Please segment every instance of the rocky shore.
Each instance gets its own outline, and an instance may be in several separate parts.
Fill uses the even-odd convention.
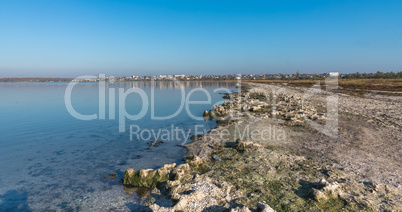
[[[127,190],[145,188],[142,204],[152,211],[317,211],[380,211],[402,211],[402,191],[401,178],[402,174],[401,111],[400,106],[402,102],[401,97],[370,96],[356,97],[328,92],[313,92],[308,88],[294,88],[278,85],[247,84],[242,86],[242,92],[227,95],[227,102],[204,112],[205,119],[215,119],[219,126],[202,136],[194,136],[195,141],[185,146],[188,150],[183,165],[167,164],[156,170],[149,169],[136,171],[128,168],[124,174],[123,184]]]

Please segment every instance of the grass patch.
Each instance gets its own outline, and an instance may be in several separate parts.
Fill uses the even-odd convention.
[[[338,84],[339,88],[335,92],[343,93],[356,96],[359,96],[372,93],[373,94],[378,94],[392,96],[402,96],[402,79],[339,79]],[[250,80],[245,82],[250,82],[268,84],[284,84],[288,86],[297,87],[311,87],[319,82],[321,89],[325,89],[325,83],[324,79],[311,79],[307,80]]]
[[[266,100],[267,98],[263,92],[253,92],[249,94],[249,98],[254,99],[262,100]]]
[[[283,149],[268,148],[261,152],[238,153],[235,149],[227,148],[222,150],[215,152],[222,160],[213,162],[210,166],[210,171],[206,173],[209,177],[226,181],[236,186],[236,188],[243,192],[245,196],[234,201],[238,204],[242,204],[255,209],[257,202],[265,202],[277,211],[313,211],[368,210],[353,203],[349,203],[342,199],[336,198],[330,198],[326,201],[322,202],[315,201],[310,194],[311,189],[299,182],[305,182],[309,185],[326,177],[324,170],[330,170],[332,166],[331,161],[326,161],[318,160],[314,157],[301,159],[290,151]]]

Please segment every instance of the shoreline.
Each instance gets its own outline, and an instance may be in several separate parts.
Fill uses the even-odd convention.
[[[73,78],[0,78],[0,83],[46,83],[65,82],[71,82],[75,79]],[[186,80],[180,79],[175,81],[184,82],[236,82],[239,81],[234,79],[226,80],[222,79],[216,80],[198,80],[191,79],[193,80]],[[118,82],[151,82],[151,78],[146,80],[118,80],[113,82],[113,83]],[[157,79],[153,81],[156,82],[174,82],[174,80],[161,80]],[[84,81],[78,81],[81,83],[95,83],[100,81],[98,80],[90,81],[86,81],[82,80]],[[93,79],[97,79],[99,78],[95,78]],[[107,82],[109,81],[104,81]]]
[[[164,179],[156,185],[144,201],[144,205],[155,211],[170,211],[179,209],[185,211],[199,211],[199,207],[221,210],[241,211],[266,209],[287,210],[323,210],[332,208],[356,210],[382,210],[386,209],[395,210],[401,206],[401,188],[399,176],[391,176],[389,171],[382,172],[381,177],[367,176],[361,173],[358,160],[341,161],[331,148],[319,139],[327,140],[328,143],[335,142],[303,123],[304,118],[286,110],[279,111],[275,118],[269,117],[273,114],[268,105],[262,104],[261,99],[256,98],[249,101],[252,107],[240,109],[252,112],[253,118],[243,116],[245,112],[238,113],[222,106],[215,106],[209,113],[213,112],[236,113],[235,118],[223,121],[196,141],[186,145],[187,153],[184,164],[177,166],[173,165],[169,171],[175,178]],[[381,116],[371,117],[359,117],[360,111],[354,109],[350,102],[354,103],[358,97],[342,96],[340,112],[340,132],[345,131],[344,124],[361,123],[367,128],[381,128],[381,133],[387,136],[395,130],[400,132],[400,123],[398,119],[401,114],[395,106],[390,108],[396,113],[396,119],[381,119]],[[287,137],[281,140],[271,138],[263,141],[249,137],[238,140],[232,137],[224,143],[219,133],[227,130],[235,134],[236,126],[250,126],[254,129],[264,129],[268,126],[275,126],[283,131]],[[318,97],[311,105],[307,105],[307,110],[302,114],[308,116],[310,120],[320,123],[326,122],[323,112],[319,111],[322,97]],[[278,106],[288,107],[286,103],[300,100],[296,94],[305,88],[291,88],[285,87],[285,94],[279,102]],[[275,85],[269,85],[251,84],[252,86],[267,89],[280,89],[284,87]],[[235,97],[236,101],[244,97],[242,92]],[[341,132],[341,141],[347,143],[350,139],[344,139]],[[313,141],[314,145],[305,142],[309,139]],[[400,100],[389,99],[395,104]],[[374,164],[373,169],[382,168]],[[382,201],[385,195],[389,201]],[[327,157],[329,150],[333,155]],[[396,174],[401,170],[397,167]],[[388,177],[393,183],[387,182]],[[298,108],[291,108],[293,112]]]

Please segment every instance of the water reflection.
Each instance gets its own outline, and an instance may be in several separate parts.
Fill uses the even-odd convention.
[[[139,81],[135,82],[105,82],[106,87],[125,88],[151,88],[152,86],[158,89],[180,89],[181,87],[188,88],[209,88],[228,87],[232,87],[238,83],[234,81],[151,81]],[[0,83],[0,92],[4,92],[6,88],[36,88],[34,89],[43,88],[47,88],[64,87],[69,83],[61,82],[55,82],[51,83],[49,82],[45,83],[41,82],[30,82],[28,83]],[[100,82],[79,82],[76,86],[83,87],[91,87],[98,86]]]
[[[185,154],[185,149],[177,146],[183,140],[173,139],[165,142],[157,148],[146,143],[155,139],[131,139],[128,129],[125,133],[118,133],[119,120],[108,117],[103,120],[80,121],[71,116],[66,109],[64,95],[68,83],[0,83],[0,133],[1,137],[0,142],[0,211],[4,208],[11,209],[40,211],[45,208],[53,211],[79,208],[83,210],[99,210],[116,208],[137,209],[140,198],[134,194],[127,195],[119,181],[124,171],[128,168],[140,169],[147,168],[157,168],[166,163],[182,163],[181,159]],[[179,108],[181,100],[181,85],[172,81],[146,82],[109,82],[104,84],[106,88],[106,114],[114,110],[109,107],[109,94],[122,88],[126,90],[134,87],[143,89],[148,95],[152,87],[155,88],[155,116],[159,117],[171,115]],[[186,109],[169,120],[152,120],[150,107],[148,113],[139,120],[126,120],[126,126],[137,125],[142,129],[150,130],[171,129],[172,125],[192,134],[197,126],[201,125],[200,130],[208,130],[216,126],[215,122],[192,119]],[[99,83],[77,83],[72,92],[72,104],[77,111],[83,114],[99,113]],[[211,108],[213,104],[222,100],[222,95],[214,89],[224,87],[233,89],[236,82],[217,82],[181,81],[188,97],[192,88],[204,88],[211,96],[211,103],[190,105],[189,111],[196,116],[202,116],[202,112]],[[131,95],[126,98],[126,110],[131,114],[137,114],[141,104],[139,96]],[[191,101],[205,101],[206,93],[196,92],[190,96]],[[117,113],[119,96],[115,95],[116,117]],[[112,173],[116,173],[119,177],[104,179]]]
[[[153,87],[160,90],[170,89],[193,88],[207,88],[232,87],[237,83],[232,81],[228,82],[223,82],[225,81],[219,82],[197,81],[154,81],[152,82],[148,81],[145,81],[141,82],[107,82],[104,84],[108,87],[123,88],[149,88]]]

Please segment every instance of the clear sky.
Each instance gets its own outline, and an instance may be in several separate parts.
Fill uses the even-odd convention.
[[[300,73],[351,72],[402,71],[402,1],[398,0],[359,1],[347,0],[288,1],[284,0],[271,1],[179,0],[125,0],[117,1],[107,0],[0,0],[0,77],[76,77],[80,75],[103,73],[116,76],[137,75],[150,75],[167,73],[178,74],[280,73],[295,73],[298,69]]]

